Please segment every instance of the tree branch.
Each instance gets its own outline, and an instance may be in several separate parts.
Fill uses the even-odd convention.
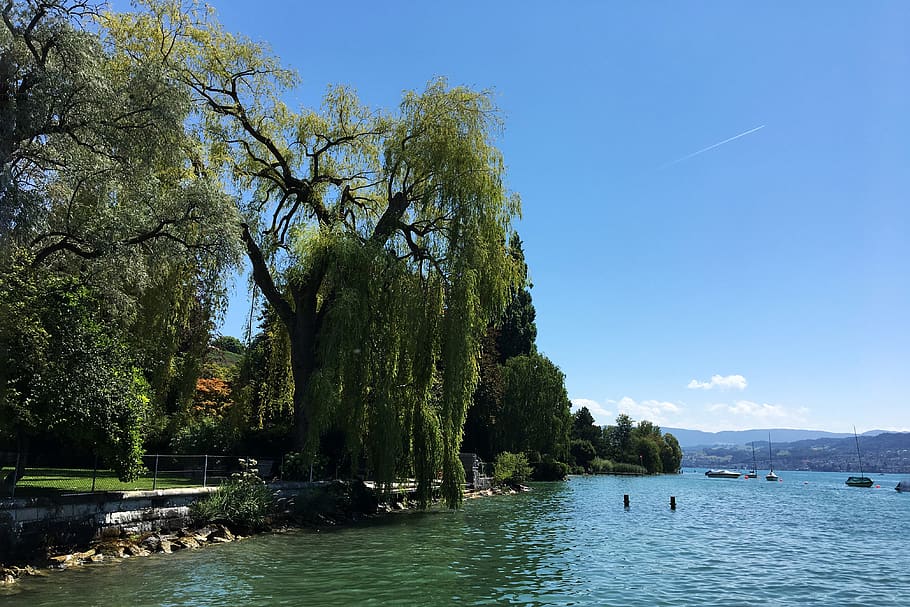
[[[294,327],[295,313],[288,301],[282,295],[275,284],[261,250],[251,234],[247,223],[241,224],[242,232],[241,237],[247,249],[248,256],[253,268],[253,279],[289,331]]]

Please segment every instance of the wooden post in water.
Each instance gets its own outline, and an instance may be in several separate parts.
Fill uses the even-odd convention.
[[[676,509],[676,500],[675,496],[670,496],[670,509],[675,511]]]
[[[624,508],[628,509],[630,506],[630,499],[628,494],[624,494],[623,500],[624,504]]]

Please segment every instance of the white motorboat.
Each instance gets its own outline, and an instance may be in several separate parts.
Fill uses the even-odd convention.
[[[724,469],[720,470],[712,470],[714,469],[706,471],[705,475],[711,478],[737,478],[741,476],[741,473]]]

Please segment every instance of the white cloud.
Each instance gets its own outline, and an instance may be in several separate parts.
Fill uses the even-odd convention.
[[[624,397],[616,403],[619,412],[627,414],[637,421],[645,420],[650,421],[658,425],[665,425],[673,423],[671,419],[683,411],[682,407],[675,403],[667,401],[650,400],[646,400],[638,402],[629,397]]]
[[[585,398],[571,398],[573,412],[574,412],[586,406],[594,418],[596,424],[602,426],[614,423],[614,414],[597,401]]]
[[[687,387],[690,389],[698,389],[709,390],[714,388],[718,388],[722,390],[731,389],[744,390],[747,386],[747,379],[742,375],[737,374],[727,376],[713,375],[709,381],[702,382],[692,378]]]
[[[799,425],[804,424],[807,420],[809,409],[805,407],[791,408],[781,405],[765,403],[760,403],[744,400],[737,400],[733,404],[719,403],[711,404],[706,407],[707,411],[731,420],[736,420],[723,427],[741,427],[744,423],[747,427],[752,423],[773,422],[777,424]]]

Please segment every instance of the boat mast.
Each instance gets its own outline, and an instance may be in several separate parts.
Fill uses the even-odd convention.
[[[770,432],[769,434],[769,472],[773,474],[773,462],[771,445]]]
[[[864,476],[863,473],[861,455],[860,450],[858,444],[858,438],[855,427],[854,425],[854,431],[856,447],[858,456],[860,472],[860,477],[862,478]]]

